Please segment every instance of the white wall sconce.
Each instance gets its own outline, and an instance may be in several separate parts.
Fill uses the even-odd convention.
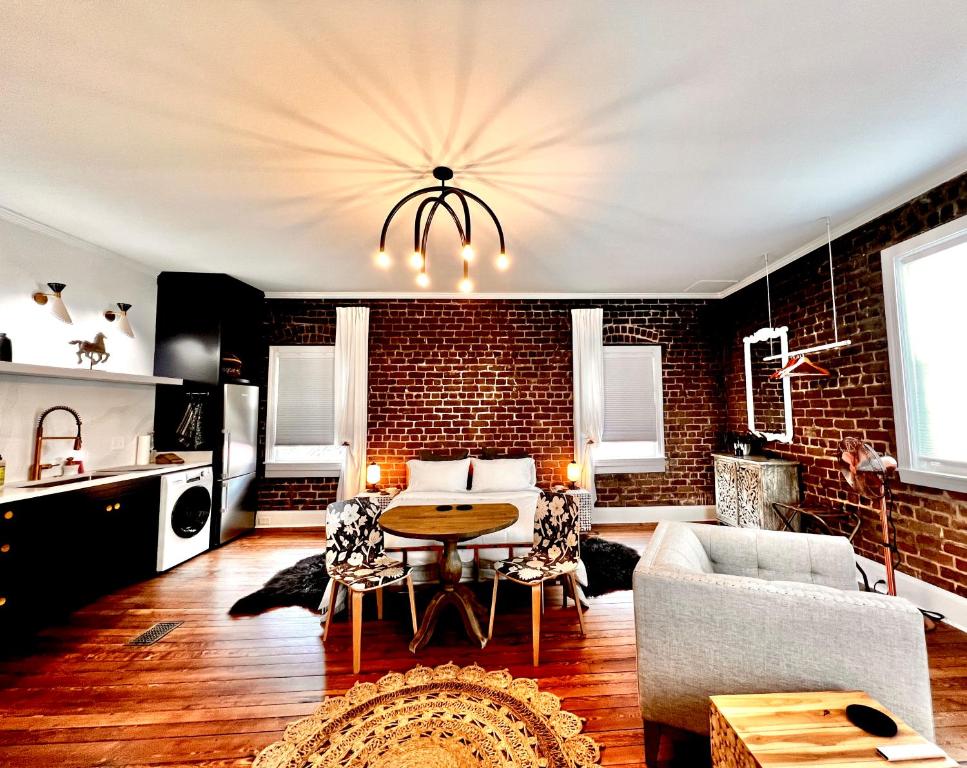
[[[134,338],[135,335],[128,319],[128,312],[133,305],[127,303],[119,302],[116,305],[118,310],[108,310],[103,313],[106,320],[110,322],[117,321],[119,330],[130,338]]]
[[[58,319],[67,324],[72,324],[72,319],[62,299],[62,291],[66,288],[66,284],[54,282],[50,282],[46,284],[51,289],[51,293],[35,292],[32,296],[33,300],[40,305],[45,305],[49,304],[51,313]]]

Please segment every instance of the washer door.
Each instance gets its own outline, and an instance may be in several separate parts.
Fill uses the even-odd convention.
[[[172,510],[170,522],[173,532],[178,536],[185,539],[189,539],[196,535],[203,529],[211,514],[212,500],[210,492],[203,486],[194,486],[186,490],[177,500]]]

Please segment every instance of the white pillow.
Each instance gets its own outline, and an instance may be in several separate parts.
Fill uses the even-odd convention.
[[[432,461],[409,460],[407,464],[408,470],[408,480],[407,489],[414,491],[431,491],[466,492],[470,465],[470,458],[460,460]]]
[[[536,467],[532,457],[516,459],[502,459],[484,460],[475,458],[471,460],[473,465],[472,485],[471,490],[476,492],[499,491],[513,491],[529,489],[534,487],[536,480]]]

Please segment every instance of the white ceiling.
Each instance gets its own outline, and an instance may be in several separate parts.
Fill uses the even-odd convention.
[[[158,268],[230,272],[268,291],[397,292],[416,289],[402,259],[411,251],[412,215],[398,219],[391,241],[397,268],[382,273],[372,263],[382,219],[397,198],[427,181],[433,165],[452,165],[459,183],[488,200],[504,224],[513,268],[498,274],[486,258],[473,275],[480,292],[715,293],[759,270],[765,249],[778,259],[823,234],[822,215],[839,225],[961,170],[967,153],[967,11],[962,1],[857,0],[669,2],[386,0],[342,2],[228,2],[224,0],[50,2],[5,2],[0,33],[0,205]],[[431,243],[432,291],[452,291],[457,280],[456,235],[442,219]],[[478,253],[491,257],[496,249],[484,219],[477,216],[474,230]]]

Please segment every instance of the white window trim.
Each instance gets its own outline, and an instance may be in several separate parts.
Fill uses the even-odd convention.
[[[267,401],[264,474],[266,478],[315,477],[340,477],[342,469],[342,461],[325,461],[285,462],[273,461],[268,458],[274,455],[275,447],[276,423],[275,401],[278,377],[278,361],[280,357],[286,358],[315,357],[321,354],[334,357],[334,345],[303,345],[301,346],[269,346],[269,355],[267,394]]]
[[[907,395],[910,367],[903,345],[901,331],[901,312],[899,271],[904,263],[954,245],[959,241],[967,241],[967,215],[883,250],[881,257],[890,372],[898,455],[898,468],[901,480],[908,483],[945,490],[967,491],[967,474],[962,475],[916,466],[917,458],[908,419]]]
[[[656,416],[656,426],[658,447],[656,456],[639,458],[630,458],[594,459],[594,475],[637,473],[662,473],[666,471],[666,461],[664,439],[664,425],[663,414],[664,408],[662,351],[660,345],[605,345],[610,354],[621,356],[640,356],[644,350],[655,359],[654,371],[655,379],[654,385],[659,407]]]

